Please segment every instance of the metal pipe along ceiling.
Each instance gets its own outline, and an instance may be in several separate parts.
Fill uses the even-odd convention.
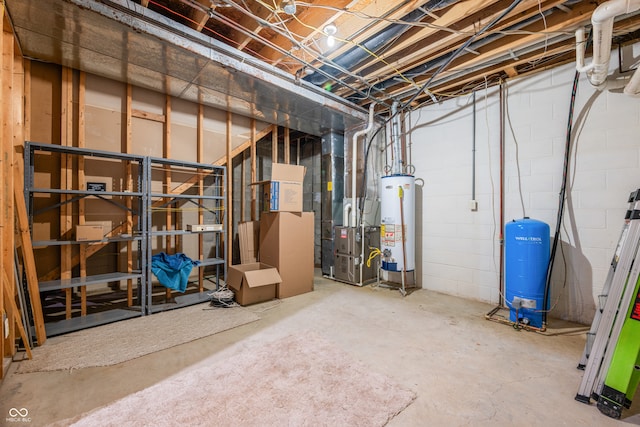
[[[340,67],[349,69],[354,67],[371,56],[368,52],[376,53],[391,43],[400,35],[407,31],[412,26],[398,23],[391,25],[368,39],[359,46],[354,47],[343,54],[334,59],[333,62]],[[418,22],[430,12],[442,9],[460,0],[429,0],[426,4],[401,18],[405,22]],[[323,73],[316,72],[304,78],[317,86],[322,86],[330,79],[325,75],[336,76],[343,72],[338,68],[327,65],[323,65],[320,69]]]

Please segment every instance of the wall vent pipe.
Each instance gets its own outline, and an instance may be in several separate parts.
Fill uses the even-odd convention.
[[[352,227],[357,227],[356,219],[357,195],[356,187],[357,175],[356,171],[357,169],[357,152],[358,138],[370,132],[373,128],[375,103],[371,103],[369,109],[369,117],[367,127],[354,133],[352,144],[352,159],[351,182],[351,209],[350,222],[348,225]]]
[[[614,18],[618,16],[630,13],[640,9],[640,0],[612,0],[598,6],[593,13],[591,18],[593,33],[593,58],[591,63],[585,66],[584,61],[585,42],[584,29],[578,29],[576,32],[576,69],[580,72],[586,71],[589,82],[594,86],[599,86],[604,83],[608,74],[612,40]]]

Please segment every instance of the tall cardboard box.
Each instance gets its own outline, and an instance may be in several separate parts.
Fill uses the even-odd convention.
[[[263,211],[268,212],[301,212],[303,204],[303,184],[306,168],[302,166],[276,163],[272,163],[271,179],[267,181],[262,181],[251,184],[254,185],[259,185],[262,190],[264,203]]]
[[[260,220],[260,261],[277,268],[282,281],[277,288],[277,298],[285,298],[308,292],[313,291],[314,271],[314,212],[303,212],[297,213],[287,212],[271,213],[262,213]]]

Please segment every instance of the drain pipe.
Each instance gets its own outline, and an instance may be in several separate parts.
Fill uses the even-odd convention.
[[[393,117],[391,129],[391,137],[392,141],[395,160],[392,170],[394,174],[402,174],[403,170],[402,166],[403,162],[402,155],[402,150],[400,145],[399,130],[398,101],[393,101],[391,109],[391,117]]]
[[[356,213],[357,199],[356,195],[357,161],[357,143],[359,137],[365,135],[371,131],[373,127],[375,103],[371,102],[369,109],[369,118],[367,127],[364,129],[354,133],[352,143],[352,154],[351,187],[351,213],[349,226],[353,227],[357,227],[356,220]]]
[[[584,64],[585,43],[585,33],[583,28],[577,29],[576,34],[576,68],[578,72],[586,72],[588,79],[593,86],[599,86],[604,83],[608,74],[614,19],[617,16],[630,13],[640,9],[640,0],[612,0],[598,6],[593,13],[591,19],[593,30],[593,58],[591,63],[587,65]]]

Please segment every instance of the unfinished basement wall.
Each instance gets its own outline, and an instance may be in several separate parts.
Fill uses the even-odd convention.
[[[227,152],[227,112],[203,106],[138,87],[129,87],[123,83],[69,69],[67,81],[71,86],[70,115],[63,115],[63,91],[65,87],[64,69],[57,65],[30,61],[28,78],[30,86],[29,104],[30,140],[43,143],[64,144],[105,151],[137,154],[188,161],[225,165]],[[230,120],[230,144],[232,152],[241,152],[243,147],[249,146],[252,133],[260,134],[271,128],[269,124],[256,121],[254,126],[251,119],[233,114]],[[83,221],[108,222],[112,230],[127,220],[123,211],[102,200],[86,199]],[[124,171],[110,166],[109,161],[89,159],[84,165],[85,181],[105,181],[109,190],[119,191],[117,187],[124,179]],[[113,244],[88,259],[92,273],[112,271],[118,263],[126,263],[126,258],[113,258],[122,250]],[[60,214],[54,209],[34,223],[34,238],[40,240],[58,239],[60,235]],[[60,250],[52,247],[37,248],[39,277],[51,280],[57,273],[60,262]],[[60,156],[52,156],[52,160],[36,172],[36,181],[43,181],[41,186],[56,188],[60,183]],[[165,192],[164,172],[153,171],[152,191]],[[188,254],[197,254],[197,242],[175,242],[175,248]],[[166,214],[162,210],[153,214],[154,229],[161,230],[165,228]],[[178,225],[197,222],[196,214],[185,209]],[[63,139],[63,124],[71,129]],[[75,225],[79,222],[78,212],[73,212]],[[74,178],[74,186],[85,187]]]
[[[470,209],[472,182],[473,101],[471,96],[461,97],[414,112],[411,119],[415,125],[411,134],[417,177],[424,179],[423,198],[417,217],[422,217],[423,234],[422,275],[424,288],[449,294],[498,304],[499,299],[500,226],[499,97],[497,88],[481,89],[476,92],[476,213]],[[551,316],[588,324],[593,319],[597,297],[601,292],[622,227],[629,193],[640,187],[640,100],[615,91],[596,91],[582,74],[579,82],[574,115],[574,139],[563,224],[552,280]],[[561,184],[567,123],[574,70],[573,63],[558,68],[506,83],[508,112],[505,118],[504,215],[505,222],[526,216],[549,223],[553,239]],[[618,66],[612,60],[611,71]]]

